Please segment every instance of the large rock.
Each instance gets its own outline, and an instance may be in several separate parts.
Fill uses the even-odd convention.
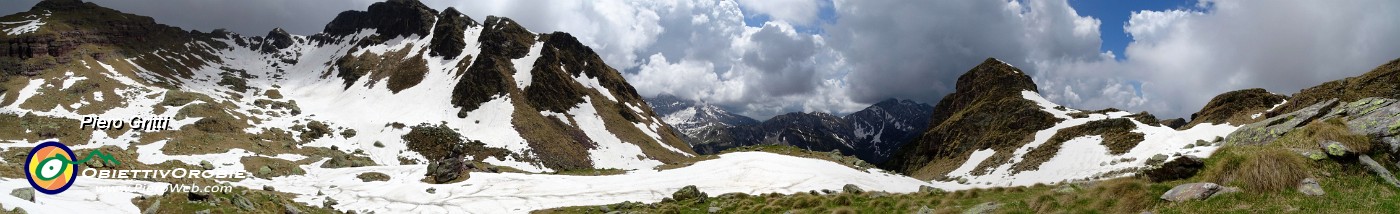
[[[842,187],[844,193],[856,194],[860,194],[864,192],[864,190],[858,186],[857,186],[853,184],[847,184]]]
[[[1371,172],[1393,186],[1400,188],[1400,181],[1389,171],[1383,166],[1374,160],[1368,155],[1362,155],[1358,156],[1358,162],[1365,166]]]
[[[1163,194],[1160,198],[1164,200],[1176,202],[1195,200],[1202,200],[1208,198],[1212,195],[1221,190],[1223,186],[1213,183],[1190,183],[1186,184],[1182,184],[1175,187]]]
[[[965,214],[982,214],[993,213],[1003,205],[1001,203],[993,202],[986,202],[977,205],[963,212]]]
[[[1194,176],[1200,169],[1204,167],[1204,162],[1199,158],[1188,156],[1182,156],[1165,163],[1160,167],[1149,170],[1143,173],[1154,182],[1160,182],[1183,179]]]
[[[36,201],[35,200],[35,190],[32,188],[28,187],[24,187],[22,188],[14,189],[10,194],[15,197],[32,202]]]
[[[1318,103],[1303,109],[1293,112],[1268,118],[1264,120],[1243,126],[1233,132],[1225,139],[1226,145],[1263,145],[1276,140],[1283,135],[1310,122],[1320,118],[1336,107],[1338,103],[1336,99],[1332,99],[1325,102]]]
[[[1356,154],[1356,151],[1342,143],[1336,141],[1328,140],[1320,140],[1319,143],[1319,148],[1323,150],[1327,154],[1333,156],[1339,157],[1343,157],[1352,155]]]
[[[1299,192],[1305,195],[1314,196],[1320,196],[1325,195],[1325,192],[1320,185],[1316,179],[1312,178],[1307,178],[1302,180],[1297,188]]]
[[[697,187],[693,185],[689,185],[680,189],[672,194],[672,198],[677,201],[682,201],[696,199],[700,202],[704,202],[708,196],[706,193],[699,191]]]

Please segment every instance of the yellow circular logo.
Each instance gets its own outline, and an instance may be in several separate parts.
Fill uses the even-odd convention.
[[[76,157],[70,148],[56,141],[48,141],[38,145],[31,150],[25,164],[25,171],[29,182],[35,190],[47,194],[56,194],[62,192],[71,187],[77,176],[77,164],[73,161]]]

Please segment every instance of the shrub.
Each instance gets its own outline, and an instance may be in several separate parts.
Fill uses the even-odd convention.
[[[1239,186],[1247,191],[1256,192],[1276,192],[1290,189],[1296,186],[1298,182],[1308,176],[1308,164],[1302,156],[1282,148],[1262,146],[1238,146],[1236,147],[1225,147],[1218,150],[1212,159],[1208,159],[1206,169],[1201,175],[1205,180],[1229,186]]]

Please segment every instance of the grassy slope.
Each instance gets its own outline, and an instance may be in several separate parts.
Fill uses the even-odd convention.
[[[1206,160],[1206,168],[1190,179],[1157,183],[1138,177],[1125,177],[1086,183],[964,190],[952,192],[925,192],[902,194],[870,193],[800,193],[789,195],[770,194],[756,195],[730,194],[715,196],[703,202],[666,200],[654,204],[627,203],[599,206],[568,207],[537,211],[541,213],[598,213],[619,210],[647,213],[707,213],[712,206],[724,213],[783,213],[789,211],[796,213],[914,213],[926,207],[934,213],[958,213],[987,202],[1001,203],[997,213],[1136,213],[1144,211],[1159,213],[1393,213],[1400,212],[1400,190],[1385,183],[1349,158],[1306,159],[1292,151],[1306,146],[1298,143],[1326,139],[1365,137],[1345,134],[1335,121],[1318,121],[1271,144],[1259,146],[1225,147]],[[1195,182],[1218,182],[1227,186],[1243,187],[1244,192],[1225,194],[1207,200],[1172,203],[1157,198],[1176,185]],[[1324,196],[1308,196],[1295,191],[1298,177],[1315,177],[1326,191]],[[1371,153],[1381,163],[1394,163],[1395,159],[1386,154]]]

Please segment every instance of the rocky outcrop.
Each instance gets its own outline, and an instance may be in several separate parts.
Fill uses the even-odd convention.
[[[323,33],[336,37],[344,36],[356,33],[363,29],[375,29],[383,41],[384,40],[400,37],[407,37],[411,35],[427,36],[432,28],[437,16],[437,11],[428,7],[417,0],[391,0],[384,2],[378,2],[370,5],[367,11],[346,11],[339,14],[324,28]]]
[[[1022,98],[1022,91],[1039,92],[1030,77],[1018,69],[998,60],[989,58],[960,77],[957,82],[955,92],[944,97],[934,108],[929,127],[920,137],[903,146],[885,166],[895,171],[911,174],[916,177],[929,178],[950,172],[975,150],[990,148],[999,151],[1011,151],[1027,142],[1035,132],[1049,128],[1061,120],[1044,111],[1035,102]],[[1004,161],[1007,156],[1001,160],[991,159],[987,161]]]
[[[477,109],[481,103],[488,101],[493,97],[506,94],[509,88],[514,87],[513,83],[505,78],[517,72],[530,72],[528,71],[514,71],[510,59],[525,57],[535,39],[535,35],[507,18],[489,16],[486,20],[482,34],[478,39],[481,49],[480,56],[475,57],[474,61],[453,89],[452,103],[457,106],[462,107],[459,117],[466,117],[465,113]],[[581,101],[577,99],[570,99],[576,101]]]
[[[264,41],[261,46],[261,51],[264,53],[273,53],[279,50],[284,49],[290,47],[294,43],[293,39],[289,33],[284,30],[280,28],[275,28],[264,37]]]
[[[1199,158],[1188,156],[1183,156],[1164,163],[1162,166],[1145,171],[1144,174],[1148,179],[1154,182],[1161,182],[1184,179],[1192,177],[1201,169],[1205,166],[1203,160]]]
[[[1294,112],[1270,118],[1243,126],[1228,136],[1225,141],[1227,145],[1261,145],[1272,142],[1290,131],[1303,126],[1312,121],[1321,117],[1337,105],[1337,100],[1330,100],[1307,107]]]
[[[1305,89],[1292,95],[1288,102],[1266,115],[1272,117],[1292,112],[1320,103],[1335,99],[1341,102],[1350,102],[1372,97],[1379,98],[1400,99],[1400,83],[1400,67],[1400,57],[1377,67],[1362,75],[1324,83],[1320,85]]]
[[[449,7],[440,14],[438,21],[433,31],[434,38],[432,40],[429,47],[431,56],[441,56],[447,59],[453,59],[459,56],[466,45],[465,39],[463,33],[467,28],[480,25],[476,21],[459,12],[454,8]]]
[[[1271,93],[1264,89],[1258,88],[1253,88],[1228,92],[1218,95],[1211,100],[1199,111],[1192,114],[1187,128],[1201,123],[1214,124],[1228,123],[1241,124],[1250,122],[1252,114],[1261,113],[1268,110],[1274,106],[1283,103],[1288,97]]]

